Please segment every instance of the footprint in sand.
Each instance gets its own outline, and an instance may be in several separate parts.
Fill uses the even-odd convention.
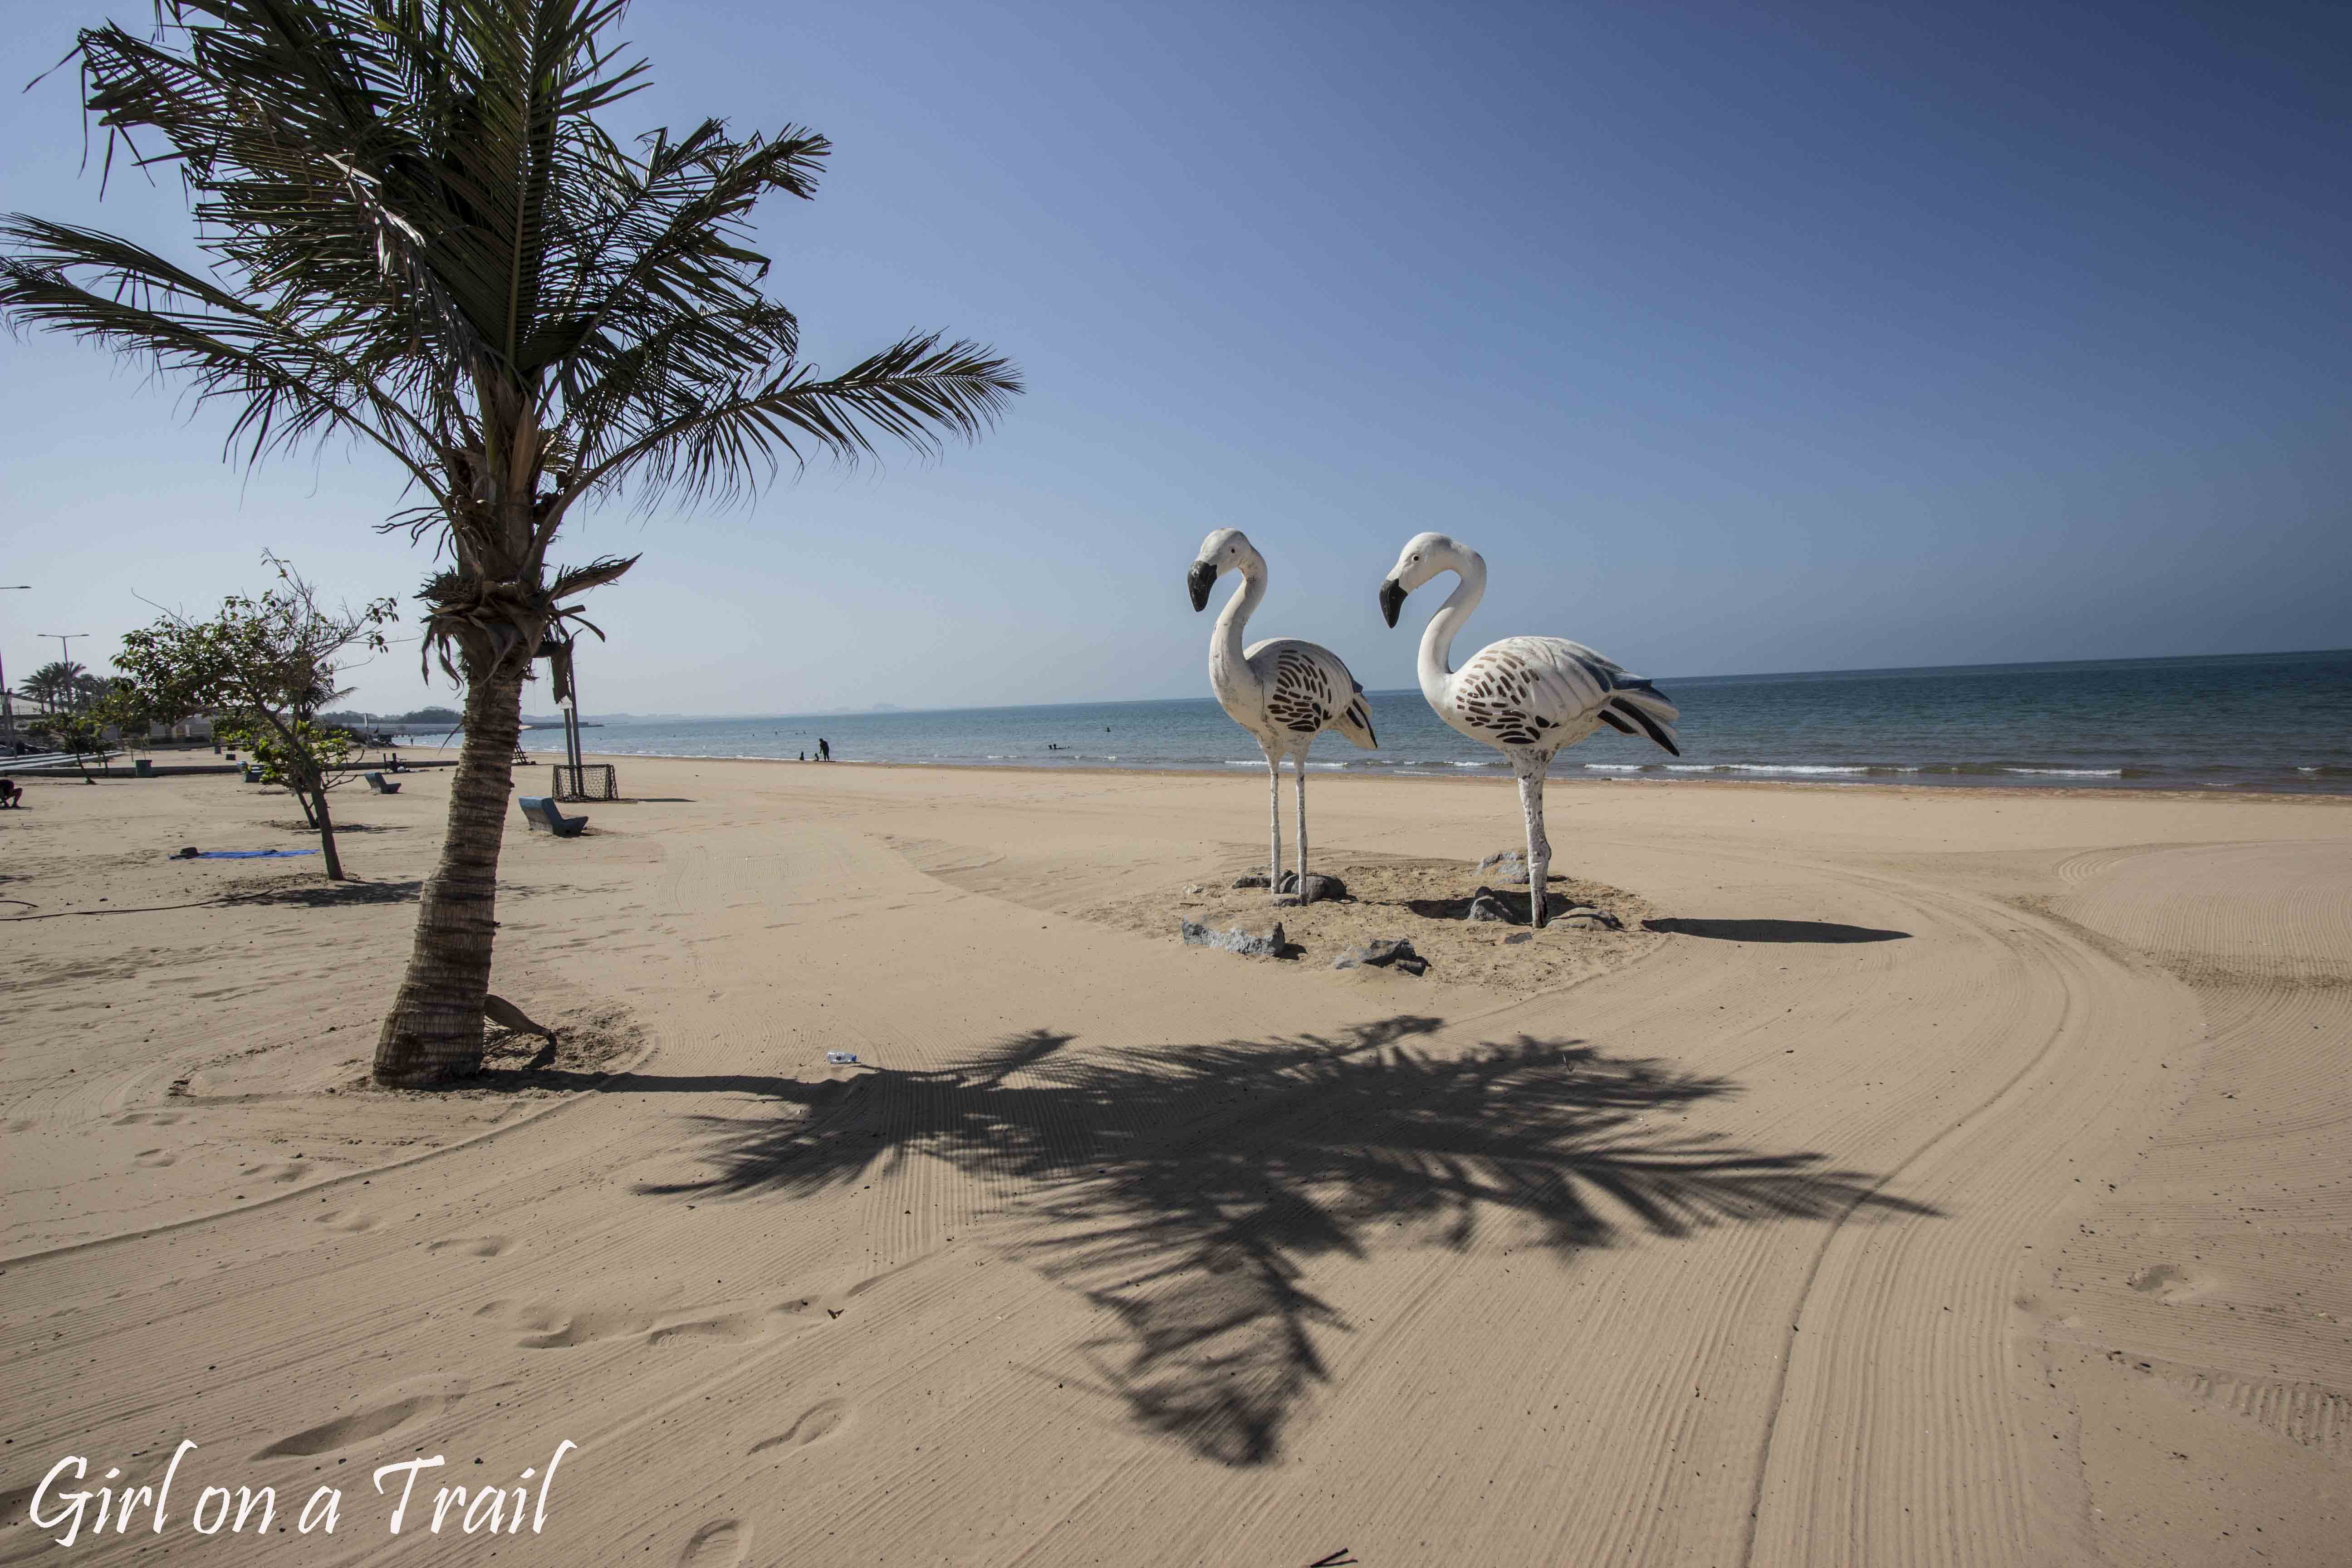
[[[750,1528],[733,1518],[708,1521],[694,1532],[677,1559],[678,1568],[738,1568],[747,1558],[751,1537]]]
[[[878,1286],[894,1277],[918,1266],[918,1260],[910,1260],[862,1279],[847,1288],[842,1294],[845,1299],[856,1298]]]
[[[315,1456],[384,1435],[411,1421],[446,1410],[463,1398],[463,1387],[450,1387],[436,1391],[413,1393],[367,1405],[349,1414],[278,1440],[252,1456],[257,1460],[278,1458]]]
[[[300,1180],[308,1172],[306,1165],[298,1162],[267,1162],[243,1167],[239,1173],[240,1176],[249,1179],[266,1180],[274,1184],[288,1184]]]
[[[519,1326],[527,1331],[517,1342],[521,1348],[537,1349],[571,1348],[607,1339],[644,1332],[653,1325],[654,1314],[632,1308],[595,1308],[574,1310],[542,1304],[524,1310],[518,1318]]]
[[[818,1442],[840,1429],[847,1421],[850,1412],[849,1405],[840,1400],[825,1400],[808,1409],[785,1432],[755,1444],[748,1452],[754,1455],[782,1448],[796,1448]]]
[[[479,1258],[492,1258],[499,1256],[512,1246],[510,1238],[500,1236],[485,1236],[481,1237],[443,1238],[429,1244],[428,1251],[436,1254],[447,1251]]]
[[[711,1342],[743,1343],[807,1325],[803,1321],[815,1304],[811,1298],[797,1298],[775,1303],[764,1312],[749,1310],[722,1312],[662,1325],[648,1335],[649,1346],[677,1342]]]
[[[134,1157],[134,1165],[142,1168],[159,1168],[167,1167],[176,1163],[178,1155],[161,1148],[140,1151]]]
[[[2133,1290],[2156,1297],[2159,1301],[2168,1304],[2194,1299],[2204,1292],[2208,1282],[2189,1273],[2179,1266],[2167,1263],[2153,1265],[2132,1276],[2128,1282]]]
[[[336,1231],[347,1234],[363,1234],[375,1228],[380,1222],[373,1213],[357,1209],[346,1210],[330,1209],[314,1216],[314,1222]]]
[[[749,1312],[734,1312],[697,1319],[656,1328],[646,1336],[649,1347],[686,1343],[741,1343],[761,1337],[764,1328],[756,1315]]]

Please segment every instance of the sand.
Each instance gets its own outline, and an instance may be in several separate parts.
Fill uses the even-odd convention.
[[[484,1081],[450,1096],[375,1092],[363,1072],[445,812],[447,774],[415,774],[398,797],[339,796],[356,885],[327,889],[313,860],[172,862],[175,847],[301,846],[286,797],[217,777],[29,786],[27,811],[0,814],[6,1211],[0,1267],[0,1562],[54,1555],[26,1501],[62,1455],[150,1486],[187,1439],[162,1535],[145,1513],[57,1559],[320,1563],[1250,1564],[2342,1564],[2352,1526],[2352,806],[2335,801],[1623,784],[1554,784],[1555,871],[1627,917],[1624,932],[1475,929],[1447,915],[1516,825],[1508,781],[1316,780],[1318,861],[1360,882],[1360,902],[1282,913],[1307,955],[1288,963],[1183,946],[1179,916],[1276,919],[1225,883],[1263,858],[1263,784],[1248,778],[617,760],[632,801],[594,806],[578,841],[509,832],[497,989],[561,1034],[556,1051],[504,1033]],[[569,1439],[534,1535],[430,1533],[430,1489],[531,1487]],[[275,1487],[271,1533],[200,1537],[188,1514],[204,1485]],[[1328,952],[1365,935],[1411,935],[1429,974],[1331,970]],[[437,1454],[399,1538],[371,1471]],[[342,1489],[333,1537],[290,1528],[317,1486]]]

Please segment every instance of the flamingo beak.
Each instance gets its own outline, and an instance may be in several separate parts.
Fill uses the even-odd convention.
[[[1379,593],[1379,604],[1387,625],[1392,628],[1397,625],[1401,609],[1407,595],[1407,590],[1392,577],[1383,581]]]
[[[1187,583],[1192,606],[1196,613],[1204,609],[1218,574],[1214,562],[1198,561],[1189,570]]]

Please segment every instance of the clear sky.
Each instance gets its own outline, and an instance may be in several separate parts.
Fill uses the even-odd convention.
[[[734,0],[641,0],[624,24],[657,80],[613,115],[622,131],[720,114],[745,127],[811,124],[837,147],[818,201],[762,209],[774,291],[801,314],[811,356],[837,366],[909,328],[945,328],[1014,355],[1033,389],[980,447],[846,476],[824,469],[736,509],[587,518],[565,558],[643,549],[644,563],[593,606],[612,642],[581,660],[590,710],[759,712],[1203,695],[1209,617],[1190,613],[1183,570],[1212,527],[1245,528],[1274,568],[1254,633],[1326,641],[1374,689],[1411,684],[1412,633],[1381,626],[1373,593],[1405,537],[1434,527],[1483,551],[1496,580],[1465,646],[1514,632],[1567,635],[1655,675],[2308,648],[2352,645],[2352,7],[2325,4],[1425,5],[898,3],[811,7]],[[0,639],[12,680],[57,650],[35,632],[90,632],[74,653],[98,668],[151,600],[194,609],[260,583],[266,546],[350,596],[413,590],[427,553],[370,531],[398,501],[389,468],[342,447],[247,474],[219,460],[224,423],[84,346],[0,339],[6,521]],[[68,69],[0,100],[1,205],[184,245],[179,190],[120,175],[100,205]],[[75,25],[110,14],[143,26],[146,0],[16,2],[6,12],[23,77],[66,51]],[[437,700],[405,650],[362,671],[356,703],[394,710]]]

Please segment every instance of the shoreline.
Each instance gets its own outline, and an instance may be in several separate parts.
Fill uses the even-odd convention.
[[[2128,786],[2107,784],[2070,785],[1907,780],[1626,775],[1595,777],[1580,770],[1577,773],[1552,773],[1549,785],[1576,787],[1628,784],[1669,787],[1698,786],[1773,790],[1780,789],[2007,795],[2032,799],[2160,800],[2314,802],[2352,805],[2352,792],[2226,787]],[[958,763],[837,758],[828,764],[782,757],[583,752],[583,763],[615,765],[635,763],[809,766],[989,774],[1017,773],[1042,777],[1073,776],[1255,779],[1259,769],[1163,765],[1043,764],[1025,763]],[[1508,772],[1467,769],[1444,773],[1398,769],[1392,771],[1339,770],[1314,773],[1316,783],[1423,782],[1442,784],[1514,782]],[[562,765],[560,753],[530,752],[523,766]],[[403,749],[456,753],[456,747],[415,746]]]

